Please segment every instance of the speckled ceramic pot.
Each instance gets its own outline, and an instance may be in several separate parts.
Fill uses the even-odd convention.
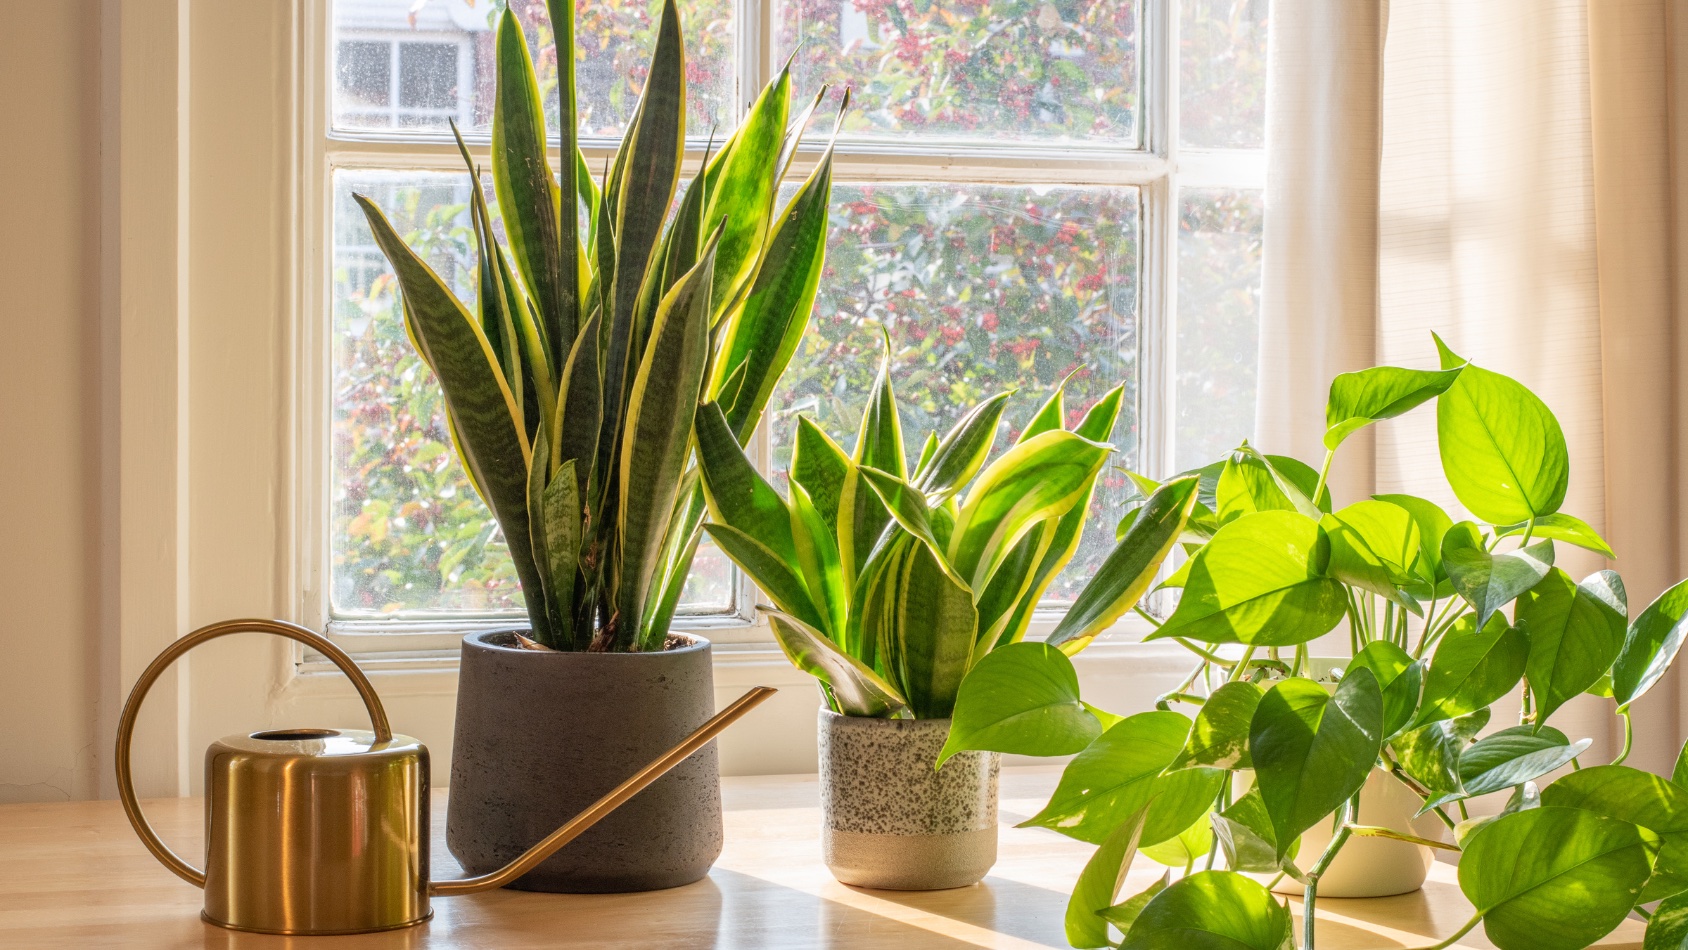
[[[447,847],[470,875],[484,873],[503,866],[674,745],[715,714],[710,644],[699,637],[678,637],[683,644],[657,653],[541,652],[517,649],[512,631],[471,634],[463,643],[446,831]],[[510,886],[516,889],[576,893],[643,891],[686,885],[703,877],[722,851],[723,831],[716,744],[709,743]]]
[[[839,882],[856,886],[902,890],[927,890],[959,887],[977,883],[990,870],[996,859],[999,757],[996,753],[964,752],[949,759],[940,771],[933,768],[949,731],[950,720],[896,720],[841,716],[823,707],[819,714],[819,758],[824,860]]]

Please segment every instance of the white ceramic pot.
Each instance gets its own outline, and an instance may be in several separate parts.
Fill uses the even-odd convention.
[[[1434,858],[1432,848],[1383,837],[1351,836],[1319,881],[1318,894],[1321,898],[1366,898],[1390,896],[1412,892],[1422,888]],[[1422,800],[1387,772],[1374,768],[1362,790],[1356,824],[1384,827],[1430,839],[1439,839],[1441,826],[1434,815],[1413,818]],[[1296,864],[1306,871],[1322,852],[1331,839],[1332,822],[1326,819],[1303,833]],[[1301,895],[1305,886],[1287,877],[1274,888],[1275,893]]]

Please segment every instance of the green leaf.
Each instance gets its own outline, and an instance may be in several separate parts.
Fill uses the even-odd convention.
[[[821,628],[824,624],[821,614],[808,592],[798,568],[749,535],[726,524],[707,523],[702,527],[723,553],[756,582],[758,586],[780,610],[797,618],[810,627]]]
[[[1420,542],[1419,557],[1414,565],[1416,574],[1433,587],[1446,578],[1441,559],[1441,550],[1444,537],[1453,525],[1451,518],[1438,506],[1427,500],[1410,495],[1396,494],[1382,494],[1373,496],[1375,500],[1395,505],[1407,511],[1417,527]]]
[[[1671,781],[1678,786],[1688,790],[1688,742],[1685,742],[1679,753],[1672,771]]]
[[[576,641],[569,616],[578,572],[581,537],[581,511],[573,460],[568,460],[542,492],[540,506],[542,511],[545,557],[541,562],[546,571],[545,584],[545,597],[554,615],[554,633],[560,642],[568,643]],[[541,530],[534,530],[536,540]]]
[[[1048,828],[1077,839],[1099,844],[1123,821],[1147,804],[1151,809],[1140,844],[1151,845],[1176,835],[1200,815],[1216,796],[1225,772],[1213,769],[1186,769],[1161,775],[1181,751],[1191,724],[1189,718],[1172,711],[1151,711],[1130,716],[1110,728],[1068,764],[1046,808],[1023,825]]]
[[[977,750],[1044,756],[1067,755],[1080,752],[1101,734],[1102,726],[1081,701],[1077,675],[1069,658],[1059,650],[1044,643],[1024,642],[999,647],[982,657],[964,679],[956,699],[949,735],[938,759],[939,767],[958,751]]]
[[[1521,384],[1505,376],[1473,366],[1465,366],[1437,402],[1438,443],[1443,470],[1460,503],[1475,516],[1492,524],[1511,524],[1555,513],[1564,500],[1569,478],[1568,450],[1561,427],[1546,405]]]
[[[733,435],[718,404],[706,403],[698,408],[696,418],[696,441],[698,462],[711,520],[727,525],[749,537],[776,555],[789,568],[795,571],[799,567],[792,527],[792,516],[785,502],[755,468]]]
[[[1538,708],[1536,722],[1545,722],[1561,705],[1590,688],[1617,658],[1626,636],[1627,598],[1623,582],[1615,571],[1599,571],[1578,584],[1556,567],[1542,581],[1519,598],[1515,615],[1517,624],[1528,634],[1529,650],[1526,672]]]
[[[950,718],[962,680],[967,671],[977,633],[977,616],[970,591],[953,578],[928,547],[917,546],[904,561],[894,587],[895,646],[890,667],[917,718]]]
[[[1084,497],[1113,449],[1065,431],[1047,432],[1011,448],[984,470],[962,504],[949,546],[949,559],[959,576],[975,589],[983,589],[1004,555],[1038,521],[1062,516]]]
[[[842,651],[814,627],[781,612],[770,612],[768,616],[773,632],[790,661],[800,669],[814,676],[827,686],[843,715],[883,718],[907,718],[910,714],[907,702],[892,686],[871,669]]]
[[[1535,782],[1527,781],[1515,789],[1499,813],[1492,815],[1483,815],[1460,821],[1454,828],[1455,844],[1463,849],[1473,834],[1496,819],[1520,811],[1541,806],[1541,792]]]
[[[1224,524],[1246,514],[1275,510],[1295,511],[1312,518],[1318,518],[1320,511],[1309,498],[1311,485],[1305,491],[1279,470],[1273,462],[1245,443],[1227,458],[1219,476],[1215,492],[1220,523]]]
[[[1688,790],[1650,773],[1620,765],[1607,765],[1582,769],[1561,777],[1542,792],[1542,804],[1576,808],[1637,825],[1659,839],[1659,849],[1654,861],[1654,871],[1641,895],[1641,902],[1660,900],[1688,890]]]
[[[1002,392],[978,404],[956,423],[937,446],[930,461],[918,468],[913,482],[920,491],[941,496],[952,494],[971,480],[983,466],[990,452],[1010,392]]]
[[[1554,561],[1554,549],[1551,541],[1539,542],[1517,551],[1493,555],[1486,550],[1480,530],[1471,522],[1461,522],[1453,527],[1444,538],[1442,548],[1443,564],[1456,591],[1478,611],[1478,625],[1485,625],[1493,614],[1538,583],[1546,576]]]
[[[1198,712],[1184,749],[1169,768],[1177,769],[1193,765],[1233,770],[1253,768],[1248,746],[1250,725],[1262,696],[1260,688],[1246,681],[1224,683],[1210,695]]]
[[[1023,443],[1045,432],[1064,429],[1064,391],[1067,380],[1063,380],[1049,395],[1029,420],[1017,441]]]
[[[1068,943],[1075,948],[1098,948],[1110,946],[1108,923],[1100,914],[1116,900],[1137,851],[1140,837],[1149,811],[1145,806],[1110,834],[1086,864],[1077,881],[1067,907],[1065,918],[1065,933]]]
[[[1119,950],[1293,950],[1292,919],[1287,906],[1279,903],[1264,886],[1234,871],[1202,871],[1179,880],[1151,900],[1134,921]]]
[[[1383,729],[1385,738],[1393,737],[1408,726],[1416,714],[1421,694],[1426,664],[1422,661],[1415,661],[1401,648],[1385,640],[1374,640],[1366,645],[1349,665],[1348,670],[1368,669],[1382,686],[1383,708]]]
[[[618,530],[621,566],[615,589],[615,609],[621,627],[614,631],[618,640],[628,644],[651,639],[648,631],[636,630],[644,609],[689,453],[693,425],[709,354],[708,301],[716,233],[696,267],[676,283],[658,307],[650,338],[628,399],[623,445],[620,451]],[[638,643],[637,649],[659,649],[662,641]]]
[[[1369,670],[1355,668],[1338,685],[1333,695],[1312,680],[1293,678],[1280,682],[1263,696],[1251,725],[1249,743],[1262,800],[1270,815],[1282,858],[1284,845],[1327,816],[1360,790],[1378,757],[1382,739],[1383,712],[1381,691]]]
[[[1171,882],[1171,872],[1169,871],[1143,891],[1120,903],[1103,909],[1098,914],[1123,932],[1127,931],[1141,913],[1142,909],[1156,896],[1167,888]]]
[[[860,475],[879,497],[899,525],[922,542],[936,555],[941,556],[944,550],[936,538],[932,522],[932,514],[925,497],[920,491],[896,476],[864,465],[858,467]]]
[[[514,394],[498,367],[498,359],[478,322],[451,293],[445,282],[405,244],[373,201],[361,195],[356,195],[376,242],[397,274],[408,327],[424,361],[434,370],[442,390],[453,437],[469,475],[500,524],[523,590],[543,591],[543,584],[537,563],[533,559],[527,500],[527,477],[531,451]],[[543,597],[532,598],[528,613],[536,631],[547,624]]]
[[[1459,376],[1461,369],[1430,371],[1383,366],[1337,375],[1332,381],[1327,402],[1324,446],[1334,452],[1349,435],[1374,422],[1399,416],[1446,391]]]
[[[808,417],[798,416],[789,472],[791,482],[800,485],[809,495],[829,532],[836,536],[841,518],[840,501],[845,480],[852,466],[847,454]],[[854,565],[844,563],[846,586],[853,588]]]
[[[1175,544],[1195,504],[1197,479],[1189,475],[1172,480],[1154,490],[1133,524],[1078,595],[1048,638],[1048,642],[1072,654],[1077,652],[1112,625],[1141,599]]]
[[[1458,794],[1440,796],[1429,804],[1442,804],[1459,798],[1476,797],[1516,786],[1541,777],[1567,764],[1591,744],[1591,740],[1583,739],[1573,744],[1559,731],[1548,726],[1537,727],[1522,725],[1505,729],[1483,738],[1460,752],[1458,769],[1462,791]]]
[[[1313,640],[1334,628],[1344,614],[1346,601],[1341,584],[1324,573],[1329,559],[1329,543],[1315,521],[1295,512],[1272,511],[1243,516],[1221,528],[1191,560],[1180,603],[1165,623],[1146,639],[1179,636],[1212,643],[1241,643],[1259,646],[1288,646]]]
[[[1580,519],[1566,513],[1557,513],[1538,517],[1532,530],[1528,522],[1496,528],[1497,537],[1510,537],[1530,533],[1533,538],[1563,541],[1595,552],[1609,559],[1615,559],[1616,555],[1605,540],[1590,526]]]
[[[1484,918],[1485,935],[1501,950],[1581,950],[1610,932],[1629,914],[1651,870],[1645,844],[1636,826],[1577,809],[1542,806],[1497,819],[1473,835],[1462,855],[1458,872],[1461,889]]]
[[[1467,615],[1457,621],[1438,646],[1426,673],[1418,724],[1459,717],[1490,705],[1511,691],[1525,674],[1530,641],[1523,631],[1506,623],[1504,615],[1496,615],[1480,632],[1476,629],[1474,617]]]
[[[1613,670],[1613,693],[1620,710],[1626,709],[1649,691],[1666,672],[1675,659],[1688,632],[1688,581],[1683,581],[1665,591],[1631,623]]]
[[[1299,838],[1290,841],[1281,858],[1271,819],[1260,796],[1259,787],[1253,787],[1228,807],[1212,816],[1212,824],[1217,842],[1229,868],[1237,871],[1274,874],[1284,870],[1288,874],[1295,866],[1290,862],[1299,850]],[[1301,880],[1300,871],[1294,871],[1291,876]]]
[[[1660,903],[1647,925],[1642,950],[1688,950],[1688,894],[1680,894]]]
[[[906,459],[900,421],[890,377],[890,341],[886,337],[879,370],[868,397],[858,435],[853,458],[857,465],[880,470],[900,479],[907,479]]]
[[[791,82],[789,65],[764,87],[739,126],[709,163],[704,179],[708,196],[701,229],[706,234],[724,221],[725,229],[718,252],[711,312],[719,315],[728,302],[738,296],[751,278],[766,236],[777,187],[780,152],[790,106]]]
[[[754,431],[777,382],[785,370],[808,324],[824,263],[834,151],[829,147],[811,174],[773,224],[762,250],[748,291],[723,319],[722,341],[708,392],[719,397],[726,382],[737,374],[741,381],[724,408],[731,426],[743,445]]]
[[[1111,437],[1118,419],[1124,396],[1124,384],[1120,384],[1111,389],[1086,411],[1072,431],[1077,435],[1095,442],[1105,442]],[[1028,440],[1022,435],[1022,441]]]
[[[1330,541],[1331,551],[1328,572],[1338,579],[1394,601],[1415,614],[1422,613],[1416,601],[1401,590],[1415,581],[1413,568],[1419,559],[1420,541],[1417,525],[1406,509],[1384,502],[1369,500],[1354,504],[1322,517],[1320,523]],[[1432,582],[1422,586],[1427,595],[1433,591]]]
[[[1183,868],[1212,851],[1215,843],[1214,833],[1209,820],[1210,812],[1199,817],[1185,830],[1161,843],[1143,848],[1142,854],[1157,863],[1171,867]]]
[[[595,313],[586,323],[568,356],[561,382],[561,403],[552,441],[558,466],[568,459],[576,462],[577,491],[583,502],[590,502],[596,514],[597,500],[592,497],[591,486],[596,485],[594,469],[602,420],[599,332],[600,317]]]
[[[844,585],[840,561],[835,542],[807,493],[800,485],[793,483],[789,487],[788,521],[796,552],[796,561],[811,599],[819,610],[823,621],[822,630],[836,642],[843,643],[849,605],[849,594]]]
[[[563,253],[558,217],[559,189],[552,177],[546,150],[546,130],[542,100],[523,31],[512,9],[504,9],[495,36],[497,63],[492,127],[491,170],[505,232],[518,267],[535,300],[549,348],[549,362],[560,366],[576,336],[577,308],[572,280],[565,284],[560,268]]]
[[[1443,720],[1413,729],[1392,740],[1390,745],[1403,772],[1431,794],[1432,798],[1461,791],[1458,768],[1460,754],[1490,719],[1490,710],[1486,706],[1471,714],[1452,720]],[[1427,806],[1420,810],[1421,814],[1431,809]]]

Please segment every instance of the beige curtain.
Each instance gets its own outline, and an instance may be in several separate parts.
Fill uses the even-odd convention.
[[[1688,336],[1688,292],[1676,275],[1688,258],[1682,189],[1688,180],[1680,111],[1688,85],[1671,57],[1688,25],[1688,2],[1658,0],[1275,0],[1268,123],[1269,174],[1259,439],[1263,447],[1315,457],[1329,376],[1371,364],[1436,365],[1430,331],[1439,332],[1458,353],[1524,381],[1553,408],[1567,434],[1574,465],[1565,509],[1602,528],[1618,553],[1634,613],[1688,570],[1681,492],[1688,472],[1680,430],[1688,400],[1680,372]],[[1336,487],[1340,503],[1377,491],[1407,491],[1455,506],[1438,466],[1433,415],[1424,413],[1378,427],[1372,445],[1344,445]],[[1636,764],[1667,768],[1683,733],[1676,681],[1658,686],[1639,709]],[[1591,698],[1562,714],[1567,729],[1614,743],[1609,709]],[[1593,555],[1561,545],[1560,564],[1577,577],[1607,565]]]

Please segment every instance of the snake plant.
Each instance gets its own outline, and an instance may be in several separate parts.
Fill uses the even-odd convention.
[[[472,181],[470,217],[479,254],[475,303],[464,303],[404,240],[370,199],[357,196],[376,241],[397,274],[408,333],[442,387],[454,444],[470,477],[501,527],[520,581],[535,642],[558,650],[636,651],[662,648],[699,539],[703,505],[691,452],[694,415],[705,400],[717,409],[736,444],[748,441],[807,324],[822,268],[832,165],[831,148],[782,209],[776,198],[814,104],[792,122],[789,68],[762,90],[741,126],[706,158],[675,207],[686,140],[686,59],[677,7],[665,2],[645,87],[630,125],[602,182],[592,180],[577,141],[574,15],[572,0],[550,0],[556,42],[562,158],[554,172],[549,161],[541,93],[519,19],[506,7],[496,31],[496,88],[489,164],[506,243],[500,244],[474,161],[458,139]]]
[[[792,662],[819,679],[831,708],[847,716],[941,718],[949,716],[964,674],[984,655],[1023,636],[1039,599],[1078,546],[1092,488],[1112,449],[1104,443],[1119,413],[1122,389],[1113,389],[1066,432],[1060,389],[1043,405],[1012,447],[986,466],[1010,393],[999,394],[974,407],[943,438],[929,437],[910,471],[887,361],[882,361],[852,451],[847,452],[807,417],[797,418],[787,497],[782,497],[756,470],[733,436],[728,413],[714,403],[703,406],[697,426],[700,467],[711,520],[705,527],[720,549],[756,580],[774,604],[769,623]]]

